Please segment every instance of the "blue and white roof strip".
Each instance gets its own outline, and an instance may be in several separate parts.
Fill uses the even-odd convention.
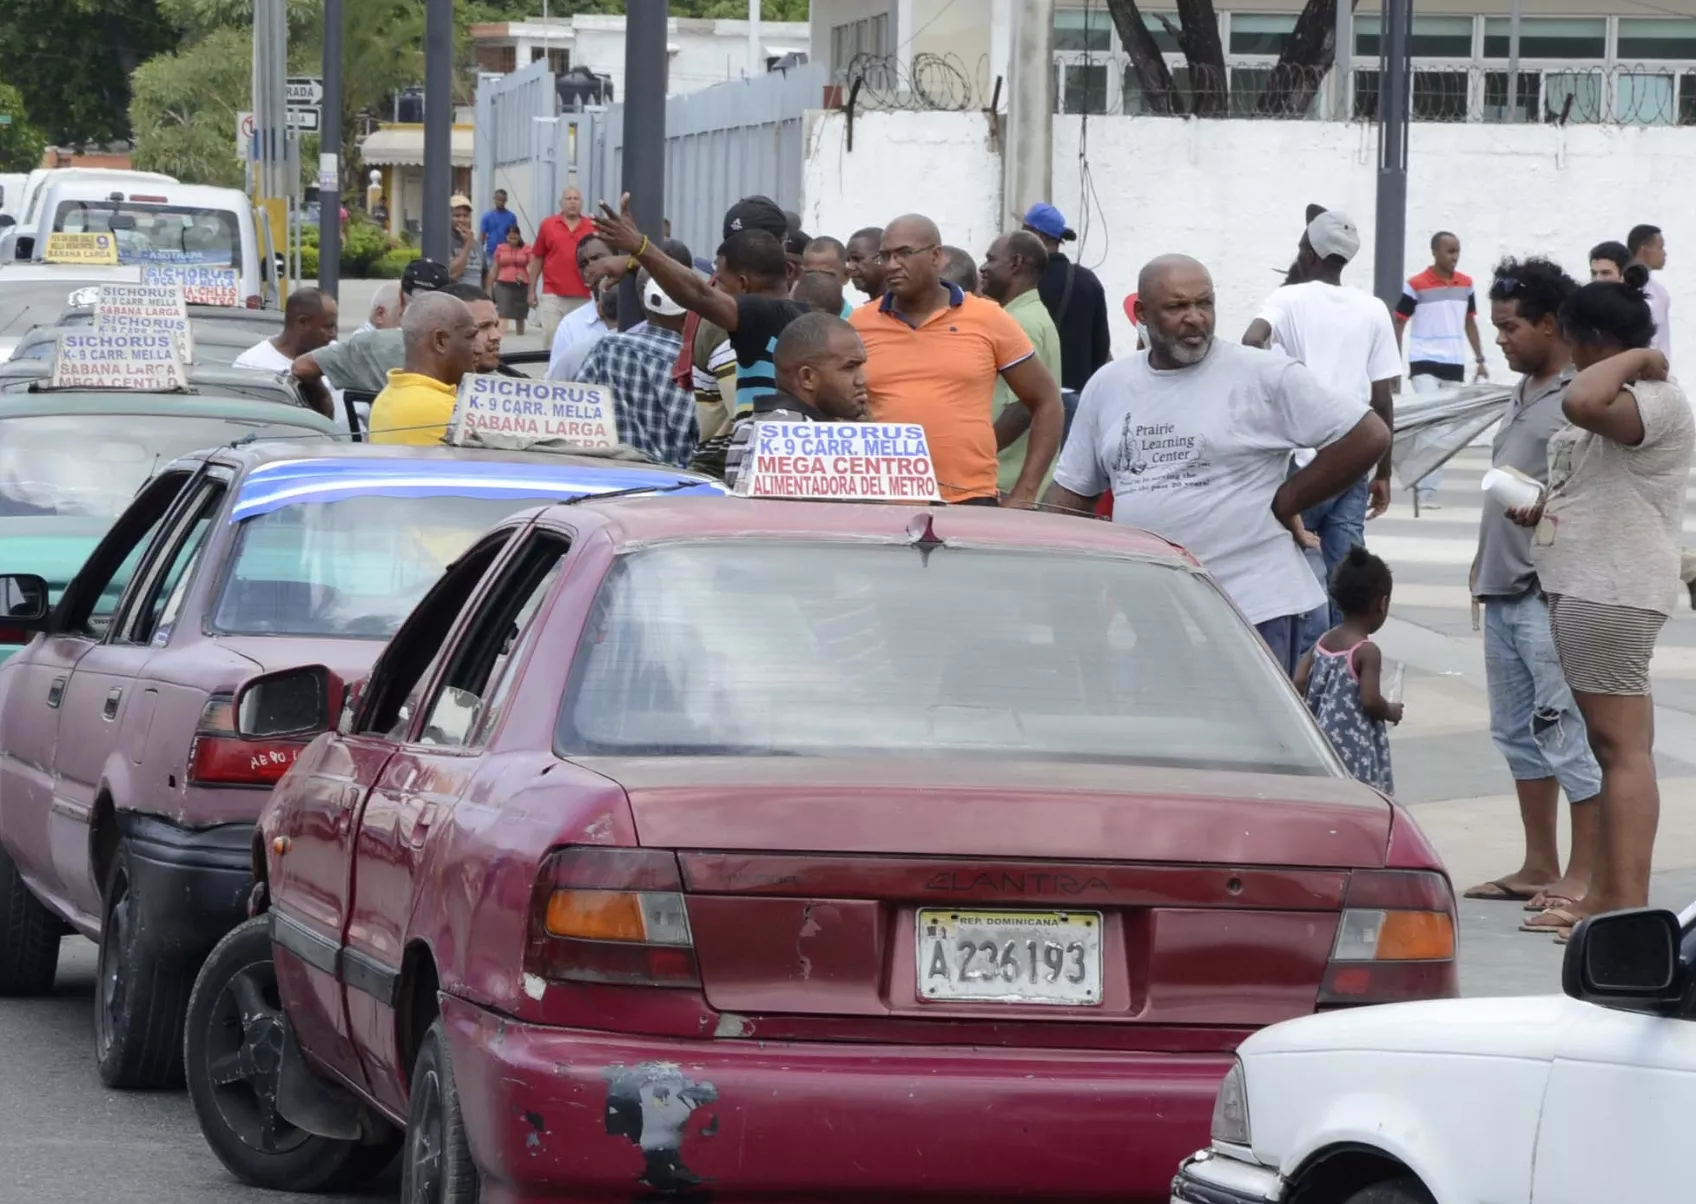
[[[589,468],[580,464],[473,461],[325,458],[277,462],[258,467],[243,480],[229,520],[235,523],[291,505],[328,503],[363,495],[398,497],[547,498],[562,500],[640,488],[664,488],[688,479],[668,469],[611,464]],[[724,494],[724,486],[712,481],[696,481],[678,493]]]

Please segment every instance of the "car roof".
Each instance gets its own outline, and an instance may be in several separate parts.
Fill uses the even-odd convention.
[[[189,323],[196,348],[202,345],[250,348],[268,336],[261,330],[224,322],[203,322],[192,316]],[[62,332],[88,334],[89,326],[62,323],[50,325],[38,325],[20,338],[20,346],[26,343],[33,344],[54,339]]]
[[[253,329],[269,332],[280,331],[284,322],[283,310],[276,309],[257,309],[235,306],[218,306],[191,304],[186,306],[186,312],[197,333],[202,329],[220,331],[234,329]],[[63,309],[54,325],[78,325],[94,322],[94,306],[76,306]]]
[[[491,463],[544,464],[630,471],[667,481],[684,479],[712,481],[711,477],[640,460],[590,452],[564,453],[467,448],[463,447],[283,440],[256,442],[185,457],[184,462],[197,462],[210,456],[216,462],[249,470],[266,464],[291,461],[333,459],[374,461],[381,460],[413,462],[430,472],[429,465],[455,466],[471,461]]]
[[[66,390],[40,393],[13,393],[0,396],[0,421],[20,417],[69,415],[162,416],[182,415],[235,420],[322,430],[328,435],[345,436],[345,427],[307,407],[279,407],[276,402],[237,397],[141,393],[132,392]],[[290,440],[291,446],[304,447],[310,444]]]
[[[1180,546],[1139,528],[1069,515],[973,506],[929,507],[893,504],[758,500],[734,497],[676,499],[662,497],[624,499],[614,504],[590,502],[563,511],[555,506],[543,512],[543,522],[593,523],[605,531],[620,552],[659,542],[771,537],[798,541],[903,542],[924,537],[926,518],[936,539],[981,547],[1001,547],[1104,554],[1158,560],[1177,566],[1198,565]]]
[[[227,365],[192,363],[185,365],[189,395],[204,395],[245,397],[277,404],[304,407],[305,403],[292,383],[282,375]],[[51,376],[52,362],[49,358],[0,361],[0,392],[9,393],[25,392],[50,393],[57,391],[39,385]],[[153,396],[181,396],[185,394],[157,391]],[[147,391],[131,389],[120,392],[142,393]],[[76,392],[95,393],[101,391],[80,389]]]

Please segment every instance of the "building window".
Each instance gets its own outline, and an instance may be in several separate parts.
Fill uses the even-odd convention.
[[[1453,122],[1465,121],[1469,112],[1469,73],[1466,69],[1450,70],[1435,70],[1415,69],[1412,80],[1412,116],[1414,120]]]
[[[1065,61],[1059,64],[1060,74],[1056,91],[1057,112],[1099,114],[1107,112],[1108,66],[1106,62],[1097,63]]]
[[[888,14],[880,14],[834,26],[831,31],[831,75],[840,82],[845,82],[850,67],[860,55],[880,59],[890,53],[887,36]],[[883,86],[871,78],[873,71],[867,71],[868,81],[875,86]]]
[[[1278,55],[1282,53],[1295,26],[1298,17],[1294,14],[1255,14],[1235,13],[1230,15],[1228,51],[1234,55]]]
[[[1410,41],[1410,52],[1414,57],[1471,58],[1473,53],[1473,18],[1466,16],[1414,16]],[[1354,21],[1356,56],[1378,58],[1381,54],[1381,18],[1374,14],[1357,16]]]
[[[517,47],[512,45],[480,45],[475,48],[475,58],[480,71],[508,74],[517,69]]]
[[[1538,120],[1541,79],[1538,72],[1521,70],[1517,79],[1517,103],[1510,109],[1508,101],[1509,77],[1507,71],[1494,71],[1484,74],[1483,120],[1494,122],[1533,122]]]
[[[1696,19],[1676,18],[1622,18],[1618,22],[1616,59],[1629,61],[1675,59],[1684,60],[1696,59]]]
[[[1602,59],[1606,58],[1607,18],[1523,18],[1520,23],[1519,57],[1523,59]],[[1490,17],[1485,20],[1483,58],[1504,59],[1509,58],[1511,22],[1509,18]]]
[[[1056,51],[1089,51],[1110,52],[1114,49],[1115,33],[1111,17],[1105,8],[1083,9],[1059,8],[1054,13],[1054,47]]]

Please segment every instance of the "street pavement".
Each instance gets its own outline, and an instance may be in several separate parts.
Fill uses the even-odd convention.
[[[1480,635],[1473,630],[1466,581],[1476,533],[1482,472],[1488,467],[1487,449],[1473,447],[1450,463],[1437,508],[1415,517],[1406,494],[1398,492],[1391,513],[1368,526],[1368,544],[1391,563],[1397,577],[1391,620],[1379,638],[1388,655],[1405,663],[1406,720],[1391,736],[1400,797],[1442,854],[1459,889],[1516,868],[1522,847],[1511,781],[1489,738]],[[43,1000],[0,1000],[0,1204],[81,1204],[121,1200],[144,1204],[237,1204],[269,1198],[233,1182],[203,1144],[186,1097],[180,1093],[124,1094],[100,1086],[91,1060],[94,948],[81,938],[67,938],[56,994]],[[1654,902],[1677,909],[1696,899],[1696,616],[1683,609],[1667,624],[1653,665],[1663,809],[1653,888]],[[1561,950],[1549,938],[1517,932],[1523,914],[1517,904],[1461,902],[1461,987],[1468,996],[1558,991]],[[344,331],[359,325],[370,297],[369,281],[344,284]],[[398,1182],[392,1172],[360,1197],[319,1197],[331,1203],[394,1198]]]

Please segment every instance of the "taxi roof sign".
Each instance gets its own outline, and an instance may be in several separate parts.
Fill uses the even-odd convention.
[[[446,441],[457,446],[496,435],[505,446],[522,446],[530,442],[558,446],[562,443],[589,449],[614,448],[619,442],[612,390],[597,385],[475,373],[463,376]]]
[[[240,306],[239,274],[234,267],[180,263],[144,263],[141,267],[141,280],[144,285],[181,287],[186,304],[232,307]]]
[[[94,308],[93,323],[96,333],[111,334],[167,333],[177,340],[178,356],[185,363],[193,361],[193,339],[183,289],[180,285],[103,284],[98,287]]]
[[[754,425],[735,492],[746,497],[809,500],[932,502],[942,500],[922,425],[901,423],[830,423],[757,421]]]
[[[169,331],[158,330],[129,333],[66,331],[59,333],[48,387],[55,389],[113,389],[136,392],[187,391],[187,376],[175,336]]]
[[[119,262],[116,236],[109,232],[76,233],[72,232],[53,232],[47,236],[42,254],[43,261],[56,264],[115,265]]]

